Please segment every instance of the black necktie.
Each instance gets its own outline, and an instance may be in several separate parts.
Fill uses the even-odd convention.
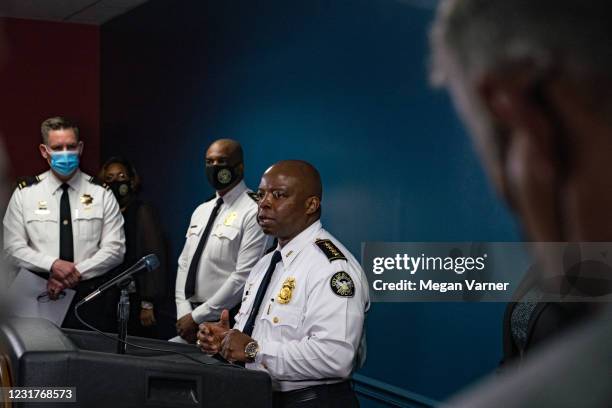
[[[195,293],[196,279],[198,267],[204,248],[216,217],[223,202],[223,198],[218,198],[210,216],[204,231],[203,232],[189,267],[185,288],[185,298],[188,299],[192,297]]]
[[[243,333],[248,334],[246,335],[251,336],[259,309],[266,292],[271,280],[271,278],[278,262],[282,259],[280,251],[275,251],[273,255],[269,266],[267,271],[259,287],[250,313],[247,321],[243,329]]]
[[[65,183],[61,185],[63,191],[60,202],[60,259],[70,262],[74,262],[74,252],[70,204],[68,191],[69,185]]]

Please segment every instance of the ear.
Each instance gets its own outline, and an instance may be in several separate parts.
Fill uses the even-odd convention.
[[[79,145],[78,150],[79,148],[79,156],[82,155],[84,147],[84,143],[83,141],[79,141],[78,143]]]
[[[139,175],[135,173],[134,177],[131,178],[130,183],[133,191],[136,192],[139,190],[141,181],[140,182],[140,177]]]
[[[49,155],[44,144],[40,144],[39,147],[39,151],[41,155],[45,160],[49,160]]]
[[[557,153],[555,137],[558,125],[550,114],[550,108],[542,94],[546,92],[546,83],[536,69],[529,66],[500,74],[489,74],[482,77],[478,84],[478,91],[485,107],[496,123],[510,138],[518,134],[526,136],[535,149],[550,159],[554,159]]]
[[[520,217],[531,239],[535,241],[560,241],[561,216],[559,207],[558,196],[563,180],[562,158],[560,154],[560,147],[563,143],[563,130],[550,94],[552,79],[543,77],[541,71],[538,76],[530,66],[526,65],[503,72],[482,77],[479,83],[478,91],[486,109],[505,138],[502,155],[503,161],[501,169],[506,197]]]
[[[307,198],[306,203],[305,201],[306,213],[307,215],[311,215],[315,213],[319,210],[320,206],[320,201],[319,197],[313,196]]]

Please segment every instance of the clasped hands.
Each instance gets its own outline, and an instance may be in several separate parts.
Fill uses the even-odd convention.
[[[253,340],[251,337],[235,329],[230,329],[229,320],[229,314],[228,310],[223,310],[220,320],[215,323],[204,323],[199,326],[199,330],[197,334],[198,345],[203,352],[211,355],[219,353],[223,357],[230,362],[246,362],[245,348],[247,344]]]
[[[72,288],[77,285],[81,278],[81,274],[76,268],[74,263],[58,259],[52,264],[49,278],[47,284],[47,289],[50,299],[55,300],[57,299],[62,291],[67,288]]]

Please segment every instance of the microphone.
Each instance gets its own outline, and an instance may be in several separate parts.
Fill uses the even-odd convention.
[[[154,254],[150,254],[143,257],[131,267],[102,285],[76,304],[81,305],[93,299],[111,287],[119,284],[131,278],[131,276],[143,269],[150,271],[157,269],[160,264],[158,257]]]

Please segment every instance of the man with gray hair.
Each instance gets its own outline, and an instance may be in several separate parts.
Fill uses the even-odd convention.
[[[612,3],[602,0],[584,2],[565,0],[449,0],[441,3],[431,34],[433,83],[448,88],[456,107],[471,133],[477,148],[495,186],[519,218],[528,240],[539,242],[575,242],[612,241],[612,179],[608,176],[612,170],[612,119],[612,59],[610,50]],[[582,330],[583,338],[576,334],[563,344],[550,346],[555,360],[550,353],[526,361],[523,373],[515,373],[493,387],[489,386],[456,402],[458,406],[482,407],[503,401],[503,406],[610,406],[609,381],[610,359],[598,358],[610,352],[610,330],[599,330],[607,319],[601,320]],[[507,310],[505,326],[505,358],[521,355],[534,343],[558,337],[560,332],[596,314],[597,305],[539,304],[534,310],[525,302],[518,302]],[[573,392],[572,398],[565,392],[559,397],[543,395],[544,390],[555,388],[555,384]],[[590,349],[597,358],[584,355]],[[600,378],[609,385],[602,388]],[[556,271],[543,270],[552,276]],[[575,313],[580,307],[585,313]]]

